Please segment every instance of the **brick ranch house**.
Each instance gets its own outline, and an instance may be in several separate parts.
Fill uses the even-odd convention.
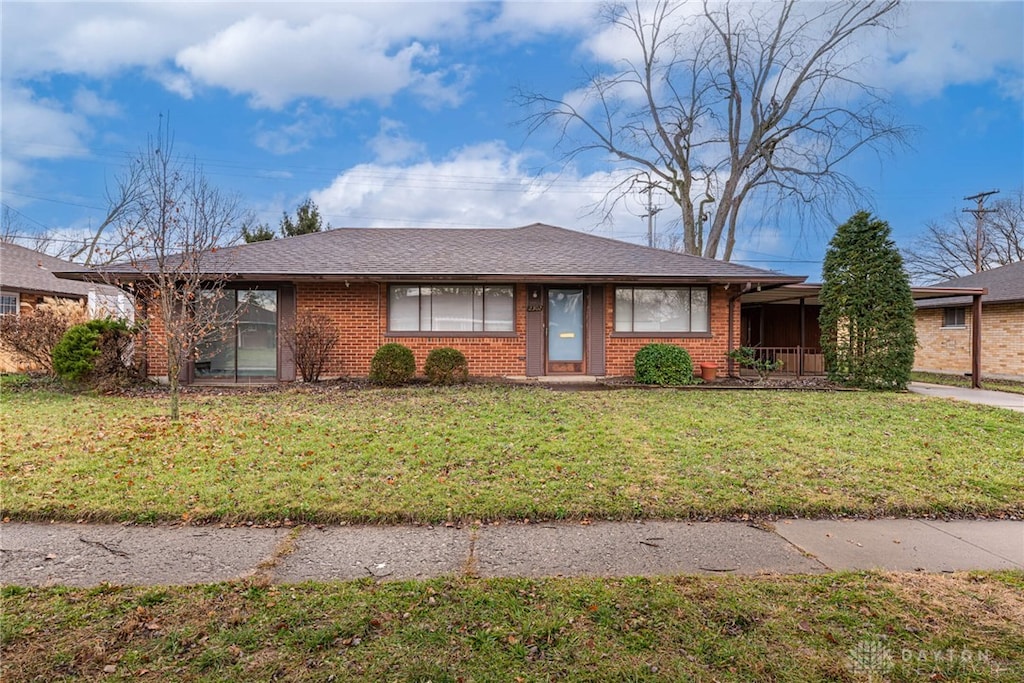
[[[983,352],[980,371],[984,377],[1024,381],[1024,261],[940,283],[937,287],[960,288],[980,288],[989,290],[981,299],[983,313],[978,331]],[[975,330],[975,315],[970,296],[957,296],[917,302],[916,325],[919,346],[915,358],[914,370],[960,375],[972,373],[971,352]]]
[[[366,377],[375,349],[391,341],[411,347],[420,370],[430,349],[452,346],[466,354],[472,376],[632,375],[635,351],[653,341],[686,347],[695,364],[714,363],[724,368],[728,351],[738,345],[742,293],[802,282],[804,278],[632,244],[542,224],[509,229],[451,229],[347,228],[220,249],[202,262],[211,275],[228,275],[226,301],[241,312],[225,335],[200,346],[182,379],[192,383],[293,381],[297,373],[283,334],[302,310],[327,319],[340,334],[323,376]],[[147,349],[148,374],[156,379],[166,372],[166,359],[151,340]],[[131,280],[131,269],[113,270],[121,281]],[[90,277],[82,270],[67,277]]]
[[[72,301],[81,305],[84,312],[91,317],[98,317],[111,313],[118,313],[121,307],[127,300],[123,292],[109,285],[73,281],[59,278],[54,274],[77,266],[58,258],[13,243],[0,243],[0,316],[13,316],[32,315],[38,305],[46,299]],[[0,349],[0,372],[12,372],[32,369],[20,360]]]

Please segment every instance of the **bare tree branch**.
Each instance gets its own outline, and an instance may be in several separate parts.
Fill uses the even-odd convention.
[[[849,46],[865,32],[886,28],[900,0],[829,4],[785,2],[736,4],[704,2],[697,14],[686,14],[691,5],[664,0],[649,4],[635,0],[629,5],[616,5],[605,13],[606,24],[627,36],[636,54],[621,62],[613,74],[593,74],[570,101],[532,92],[519,92],[519,103],[529,112],[524,120],[529,134],[553,128],[564,162],[595,151],[610,156],[631,178],[608,191],[611,196],[630,186],[655,187],[668,194],[679,208],[684,252],[731,259],[744,203],[756,195],[766,202],[787,203],[828,213],[833,202],[860,197],[861,189],[841,168],[843,162],[866,147],[882,151],[903,141],[907,132],[888,115],[886,96],[858,77],[859,64],[848,59]],[[714,210],[705,222],[700,214],[708,196],[715,199]]]
[[[915,281],[930,284],[968,275],[974,273],[978,235],[976,219],[970,214],[954,209],[943,221],[930,223],[903,253],[907,271]],[[1024,188],[1019,188],[1012,195],[993,203],[994,214],[983,214],[981,251],[982,271],[1024,260]]]

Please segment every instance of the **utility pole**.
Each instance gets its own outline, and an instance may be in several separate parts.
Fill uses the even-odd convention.
[[[977,207],[973,209],[963,209],[962,211],[966,213],[971,213],[975,216],[976,222],[975,267],[975,273],[981,272],[982,268],[982,239],[984,219],[984,215],[990,213],[995,213],[997,209],[988,209],[984,208],[984,204],[986,197],[999,193],[999,189],[980,193],[964,198],[965,201],[977,201]]]
[[[653,185],[649,185],[639,192],[647,194],[647,213],[640,216],[648,218],[648,237],[647,246],[654,247],[654,216],[663,209],[660,207],[654,207],[653,202]]]

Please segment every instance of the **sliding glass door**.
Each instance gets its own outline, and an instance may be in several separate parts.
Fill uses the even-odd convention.
[[[195,363],[195,379],[199,381],[244,382],[277,380],[277,358],[278,292],[274,290],[245,290],[225,289],[217,305],[219,321],[217,327],[198,348]]]

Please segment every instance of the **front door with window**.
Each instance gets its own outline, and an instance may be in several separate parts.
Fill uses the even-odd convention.
[[[547,293],[547,321],[546,370],[548,374],[581,374],[586,371],[584,333],[585,308],[584,292],[583,288],[548,288]]]

